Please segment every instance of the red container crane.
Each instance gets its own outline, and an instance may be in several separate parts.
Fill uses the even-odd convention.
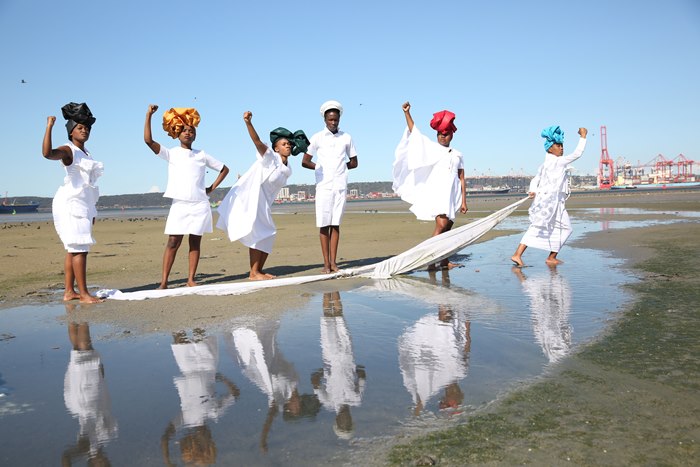
[[[598,176],[599,182],[599,189],[610,189],[614,184],[614,165],[613,161],[609,156],[607,148],[607,137],[606,126],[601,126],[601,155],[599,165],[599,172]]]

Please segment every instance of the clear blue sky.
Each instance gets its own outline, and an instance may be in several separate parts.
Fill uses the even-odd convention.
[[[0,176],[0,194],[52,196],[64,176],[60,163],[41,157],[41,143],[48,114],[59,118],[52,134],[55,147],[67,141],[60,107],[70,101],[87,102],[97,119],[87,147],[107,168],[99,183],[102,194],[140,193],[166,186],[167,165],[148,150],[142,139],[144,115],[149,102],[161,106],[154,122],[154,139],[170,147],[176,144],[159,128],[163,109],[196,106],[202,117],[195,145],[223,161],[233,172],[222,186],[230,186],[255,158],[242,119],[243,111],[252,110],[253,122],[264,140],[276,126],[305,130],[309,136],[324,127],[318,108],[324,100],[337,99],[346,107],[340,127],[354,137],[359,154],[359,168],[350,173],[350,181],[390,181],[394,150],[405,125],[400,104],[410,99],[417,124],[426,131],[433,112],[447,108],[456,113],[457,132],[452,146],[464,152],[466,175],[522,173],[533,174],[543,157],[541,128],[558,123],[565,131],[567,149],[573,149],[578,126],[589,127],[589,146],[577,166],[578,173],[596,173],[600,154],[600,125],[607,125],[609,155],[646,163],[660,153],[671,159],[682,153],[700,163],[700,0],[691,0],[491,1],[284,1],[98,1],[0,0],[0,42],[2,49],[0,97],[6,111],[4,167]],[[294,160],[291,183],[313,183],[313,172],[302,168],[300,157]]]

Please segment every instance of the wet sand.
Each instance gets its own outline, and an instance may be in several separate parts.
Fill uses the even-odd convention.
[[[699,217],[689,217],[685,223],[606,231],[586,236],[577,246],[602,249],[627,260],[625,264],[643,279],[630,287],[636,292],[634,302],[621,312],[602,337],[534,382],[513,392],[452,428],[425,436],[426,427],[397,439],[376,440],[361,447],[373,453],[360,459],[412,465],[434,461],[444,465],[529,463],[536,465],[557,465],[569,461],[579,464],[692,464],[697,455],[700,432],[700,328]],[[136,302],[108,302],[92,306],[74,305],[71,318],[112,323],[131,332],[190,329],[199,325],[210,327],[247,312],[281,313],[304,303],[311,293],[330,286],[326,283],[233,297],[187,297]],[[90,286],[131,290],[155,286],[158,280],[165,237],[162,233],[164,218],[99,219],[94,232],[98,242],[87,260]],[[4,307],[61,301],[63,252],[50,222],[25,224],[3,224],[2,233],[0,288]],[[358,205],[344,219],[340,248],[341,266],[350,267],[379,260],[408,249],[430,235],[433,223],[418,223],[410,213],[393,214],[368,212],[374,209]],[[567,204],[572,216],[603,220],[666,220],[674,211],[700,212],[700,191],[575,195]],[[268,272],[278,275],[319,273],[321,267],[318,237],[311,210],[306,206],[294,212],[274,216],[279,230],[278,241],[268,263]],[[204,236],[198,281],[203,284],[237,280],[247,277],[247,250],[238,243],[231,244],[220,231]],[[515,201],[518,197],[471,198],[469,215],[459,217],[458,226]],[[173,271],[174,286],[181,286],[186,274],[186,250],[182,247]],[[354,287],[353,280],[332,282],[333,288]],[[529,252],[526,261],[540,260],[537,254]],[[396,202],[395,211],[405,210],[405,205]],[[512,215],[527,215],[524,207]]]
[[[404,465],[521,465],[561,465],[567,463],[575,465],[695,465],[700,452],[700,277],[700,222],[690,217],[686,223],[604,231],[587,236],[575,246],[603,249],[620,258],[641,278],[639,282],[629,286],[634,291],[633,300],[617,317],[602,336],[534,382],[530,383],[460,421],[458,427],[430,433],[408,433],[403,440],[392,440],[387,462]],[[686,196],[672,196],[665,204],[663,195],[641,198],[636,205],[628,198],[618,207],[698,212],[700,195],[696,193]],[[626,216],[608,213],[619,220]],[[378,450],[386,452],[387,445]]]

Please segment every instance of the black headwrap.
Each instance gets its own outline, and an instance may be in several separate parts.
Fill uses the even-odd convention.
[[[303,131],[299,130],[293,133],[281,126],[270,132],[270,139],[273,147],[278,139],[283,138],[289,140],[292,146],[292,155],[297,155],[307,151],[310,142]]]
[[[73,129],[79,124],[82,124],[90,129],[96,120],[93,116],[87,104],[83,103],[78,104],[78,103],[71,102],[63,106],[62,109],[63,117],[67,120],[66,127],[69,139]]]

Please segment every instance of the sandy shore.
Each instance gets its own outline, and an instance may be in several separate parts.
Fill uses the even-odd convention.
[[[162,254],[166,238],[163,232],[165,218],[133,217],[99,218],[93,231],[97,242],[88,257],[88,280],[91,290],[107,288],[127,291],[154,288],[160,277]],[[5,267],[0,269],[0,307],[15,306],[24,303],[60,302],[63,284],[63,250],[51,222],[15,223],[0,224],[3,239],[0,249]],[[417,221],[402,201],[377,203],[349,203],[341,230],[340,267],[351,267],[379,261],[408,249],[431,235],[434,223]],[[186,297],[122,303],[108,301],[93,307],[76,306],[76,313],[87,307],[92,318],[111,320],[135,331],[174,330],[191,327],[193,323],[213,325],[252,307],[258,308],[263,297],[259,294],[234,297]],[[313,204],[282,206],[274,217],[279,231],[275,248],[268,260],[266,269],[277,276],[318,274],[322,266],[318,234],[314,223]],[[572,216],[600,219],[623,217],[630,220],[664,216],[656,214],[619,213],[621,208],[681,211],[700,210],[700,191],[617,194],[596,193],[573,196],[567,204]],[[216,230],[204,236],[197,280],[201,284],[248,280],[248,250],[238,242],[230,243],[224,233]],[[264,292],[265,309],[272,313],[285,309],[304,302],[310,288],[282,288]],[[456,225],[462,225],[477,217],[482,217],[519,199],[518,195],[503,197],[470,197],[468,214],[457,218]],[[171,287],[184,286],[187,267],[186,245],[182,245],[171,275]],[[619,249],[628,245],[623,241],[616,245],[601,243],[595,247]],[[508,232],[495,230],[488,233],[481,242]],[[633,256],[642,254],[642,250],[630,248],[626,252]],[[523,207],[512,215],[524,216],[528,211]]]

